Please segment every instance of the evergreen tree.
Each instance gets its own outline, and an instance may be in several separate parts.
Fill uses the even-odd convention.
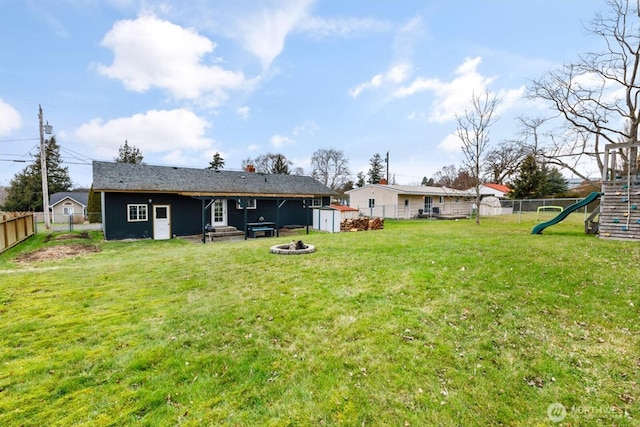
[[[87,211],[88,219],[90,223],[101,223],[101,198],[100,193],[94,192],[92,184],[88,196],[88,202]]]
[[[567,181],[558,169],[555,167],[549,168],[544,165],[541,169],[544,177],[540,192],[544,196],[555,195],[565,193],[568,189],[568,185]]]
[[[35,157],[34,163],[26,167],[13,178],[7,191],[7,197],[3,208],[7,211],[42,211],[43,207],[42,193],[41,156],[40,151]],[[45,146],[48,190],[49,194],[60,192],[69,191],[72,186],[72,182],[69,176],[68,168],[61,166],[62,162],[60,154],[60,147],[57,143],[54,136],[44,143]]]
[[[225,162],[218,152],[216,152],[213,156],[212,161],[210,161],[208,168],[209,169],[217,171],[222,169],[224,168]]]
[[[435,184],[434,178],[428,178],[425,176],[424,176],[421,182],[421,186],[434,186]]]
[[[271,172],[271,173],[276,174],[290,174],[289,166],[292,162],[288,161],[284,155],[279,154],[275,157]]]
[[[512,197],[514,199],[533,199],[542,197],[541,191],[545,180],[544,174],[538,164],[537,160],[533,154],[530,154],[525,157],[513,182]]]
[[[362,187],[364,186],[366,182],[365,181],[366,177],[364,173],[361,170],[357,175],[357,179],[356,186],[358,187]]]
[[[367,182],[371,184],[378,184],[383,177],[383,169],[384,171],[383,161],[379,153],[376,153],[370,160],[370,168],[368,172],[369,178]]]
[[[115,163],[121,163],[142,164],[143,156],[140,150],[136,147],[132,145],[130,146],[126,139],[124,145],[120,146],[118,153],[118,157],[114,158]]]

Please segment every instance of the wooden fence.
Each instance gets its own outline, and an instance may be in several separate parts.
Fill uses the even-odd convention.
[[[35,228],[34,213],[30,212],[26,213],[10,213],[0,214],[0,253],[28,238],[35,234]]]

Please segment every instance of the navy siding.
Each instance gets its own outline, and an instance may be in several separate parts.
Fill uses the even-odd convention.
[[[171,207],[170,211],[171,233],[176,236],[193,235],[201,233],[201,201],[189,197],[167,194],[153,194],[105,193],[105,239],[110,240],[132,238],[153,238],[153,205],[167,205]],[[148,214],[148,221],[128,222],[127,204],[147,204]]]
[[[114,240],[133,238],[153,238],[153,205],[170,205],[171,233],[176,236],[196,235],[202,233],[202,201],[191,197],[169,194],[145,193],[134,194],[130,193],[105,193],[105,219],[104,223],[105,239]],[[296,225],[301,226],[312,225],[311,211],[307,209],[304,201],[299,199],[290,199],[285,202],[279,212],[277,208],[283,199],[258,199],[256,203],[256,209],[247,209],[247,222],[258,222],[261,216],[266,221],[277,222],[279,227]],[[237,199],[227,199],[227,218],[228,224],[244,231],[244,209],[238,208]],[[134,222],[127,222],[127,204],[147,204],[148,214],[148,221]],[[208,208],[205,213],[205,224],[211,222],[211,212]],[[322,205],[329,205],[330,197],[324,197]]]
[[[247,222],[259,222],[261,217],[268,222],[276,222],[280,228],[287,226],[301,226],[312,225],[312,214],[310,210],[306,208],[307,204],[303,200],[297,199],[292,199],[286,200],[278,212],[278,206],[282,203],[283,199],[257,199],[255,209],[247,209]],[[244,213],[243,209],[238,207],[238,202],[234,199],[230,199],[227,206],[228,224],[237,228],[244,231]],[[329,196],[322,200],[323,205],[328,205],[330,201]]]

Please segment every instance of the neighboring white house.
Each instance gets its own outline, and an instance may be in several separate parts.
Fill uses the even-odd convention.
[[[362,187],[355,188],[346,192],[349,197],[350,206],[357,209],[363,215],[374,217],[405,219],[421,216],[466,216],[471,213],[473,205],[473,192],[457,190],[444,187],[412,186],[401,185],[369,184]]]
[[[508,198],[508,195],[511,190],[508,186],[500,184],[485,183],[480,185],[480,193],[481,197],[489,196],[493,196],[502,199]]]
[[[88,192],[63,192],[55,193],[50,196],[50,205],[52,222],[63,223],[69,221],[69,217],[72,216],[73,222],[77,223],[85,220],[87,216]]]

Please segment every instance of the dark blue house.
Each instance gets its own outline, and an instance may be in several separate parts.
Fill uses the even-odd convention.
[[[274,174],[175,167],[93,161],[93,191],[101,193],[103,230],[106,239],[145,238],[166,239],[176,236],[203,234],[206,226],[219,227],[234,227],[248,234],[252,223],[271,223],[275,231],[288,226],[308,226],[312,225],[311,208],[329,205],[331,197],[337,193],[309,176]]]

